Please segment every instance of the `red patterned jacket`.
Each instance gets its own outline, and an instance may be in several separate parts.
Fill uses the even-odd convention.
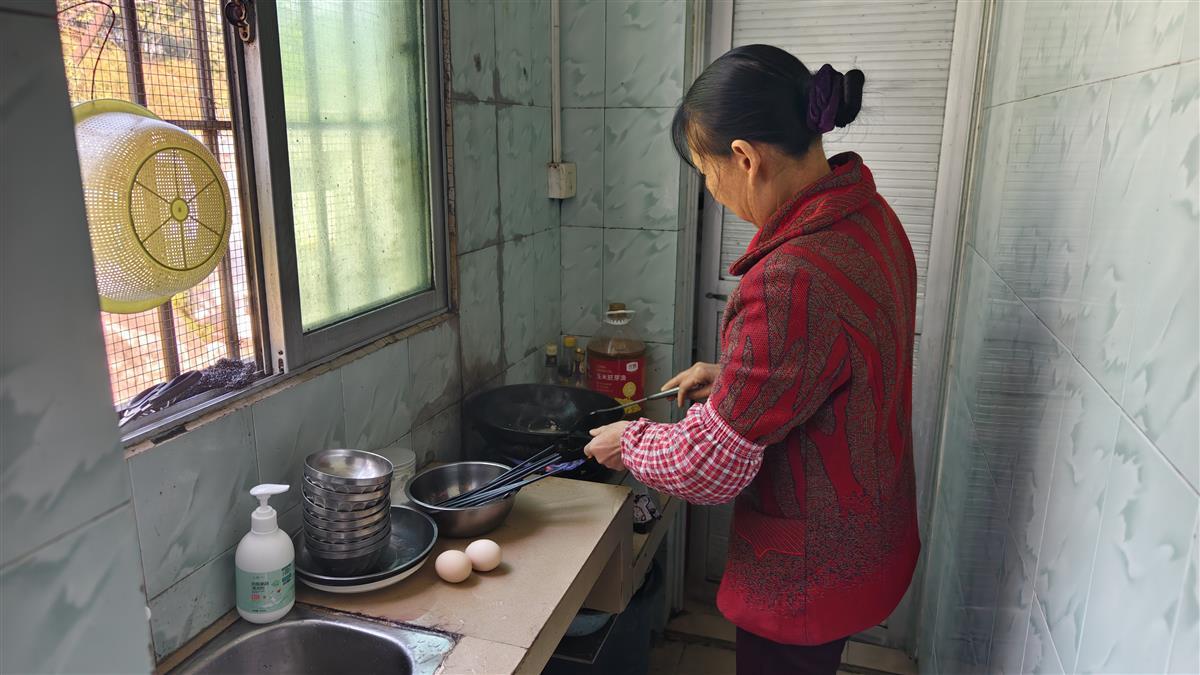
[[[727,565],[718,595],[719,610],[738,627],[780,643],[813,645],[848,636],[877,624],[891,614],[909,585],[919,552],[911,430],[911,379],[915,316],[916,272],[910,244],[894,212],[877,191],[871,174],[858,155],[847,153],[829,159],[833,172],[798,194],[761,229],[731,271],[743,277],[726,307],[722,328],[721,372],[708,403],[694,408],[684,425],[634,424],[622,439],[625,462],[638,478],[669,491],[713,495],[715,483],[737,486]],[[653,452],[654,439],[680,453]]]

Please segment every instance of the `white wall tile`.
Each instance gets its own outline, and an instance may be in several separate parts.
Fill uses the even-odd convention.
[[[604,227],[611,228],[678,230],[679,173],[680,160],[671,142],[670,127],[673,110],[669,108],[611,109],[605,111],[604,184]]]
[[[411,437],[412,450],[416,453],[418,467],[433,461],[448,462],[461,460],[461,428],[462,424],[461,405],[457,404],[448,407],[430,419],[415,428]]]
[[[563,111],[563,145],[564,161],[576,163],[577,185],[575,196],[562,202],[561,223],[563,227],[593,227],[598,228],[603,226],[604,181],[604,110],[587,108],[568,108]]]
[[[137,553],[137,539],[131,510],[128,504],[101,517],[0,570],[0,621],[3,625],[5,647],[0,652],[0,671],[7,673],[148,673],[154,666]]]
[[[605,308],[603,281],[603,229],[563,227],[561,231],[562,240],[561,263],[562,272],[561,295],[561,326],[563,334],[578,335],[592,335],[599,329]]]
[[[525,356],[515,363],[509,366],[503,374],[501,384],[506,385],[536,383],[544,382],[546,375],[543,354],[539,351]]]
[[[1076,363],[1068,377],[1066,402],[1055,455],[1050,496],[1039,558],[1036,588],[1042,611],[1064,667],[1070,673],[1074,669],[1091,579],[1094,554],[1098,540],[1107,479],[1121,414],[1116,404],[1083,367]]]
[[[236,547],[230,549],[177,583],[150,601],[152,633],[155,651],[159,659],[169,655],[206,627],[231,610],[236,605],[235,571],[234,559]]]
[[[562,288],[561,231],[556,228],[539,233],[533,237],[534,279],[533,299],[538,312],[534,336],[540,346],[555,341],[560,337]]]
[[[1110,85],[1099,84],[1014,103],[1011,122],[1012,144],[1009,150],[993,268],[1061,340],[1071,343],[1077,317],[1099,164],[1103,147],[1103,135]]]
[[[0,529],[0,565],[8,563],[129,500],[129,486],[117,432],[101,326],[74,136],[57,28],[54,19],[7,13],[0,25],[0,63],[11,64],[0,79],[0,221],[0,304],[5,314],[0,326],[0,505],[6,525]],[[42,1],[25,5],[30,11],[43,12],[54,4]]]
[[[348,447],[343,402],[343,382],[340,372],[329,372],[287,388],[257,402],[252,407],[254,442],[261,482],[288,484],[290,490],[272,499],[272,505],[281,513],[301,504],[304,460],[310,454],[326,449]]]
[[[460,358],[460,334],[458,320],[452,319],[408,338],[409,368],[410,377],[406,389],[407,406],[413,412],[413,426],[420,425],[462,398]]]
[[[1169,64],[1179,60],[1187,3],[1164,0],[1140,2],[1122,2],[1118,0],[1096,0],[1065,4],[1030,2],[1025,4],[1022,29],[1016,34],[1020,41],[996,43],[999,50],[1018,49],[1020,56],[1014,80],[1017,97],[1029,97]]]
[[[533,29],[540,3],[529,0],[497,0],[492,2],[496,16],[496,58],[498,73],[500,100],[532,106],[534,95],[534,64],[533,43],[537,40],[550,41],[550,28],[535,35]],[[487,11],[487,7],[480,10]]]
[[[995,621],[990,644],[989,665],[994,672],[1012,673],[1020,672],[1024,656],[1033,599],[1032,588],[1035,562],[1024,559],[1015,541],[1010,538],[1004,553]]]
[[[1161,162],[1171,137],[1166,122],[1177,78],[1177,69],[1166,69],[1123,78],[1113,81],[1097,188],[1082,287],[1082,304],[1073,349],[1081,361],[1113,397],[1121,399],[1134,324],[1143,268],[1142,261],[1148,238],[1144,229],[1138,225],[1147,213],[1153,213],[1163,196]]]
[[[1118,432],[1109,478],[1087,609],[1084,620],[1076,670],[1090,672],[1160,672],[1166,668],[1174,618],[1191,545],[1200,499],[1132,425],[1124,419]]]
[[[459,257],[460,289],[460,330],[462,354],[462,376],[464,394],[470,394],[486,381],[498,375],[503,369],[503,351],[501,297],[501,269],[498,246],[479,250]]]
[[[413,416],[408,392],[410,384],[409,340],[399,340],[340,368],[345,416],[345,440],[352,448],[370,450],[382,447],[410,432]]]
[[[669,231],[606,229],[604,233],[604,283],[605,303],[622,302],[637,313],[633,323],[635,330],[645,340],[668,343],[673,341],[677,233]]]
[[[133,496],[148,597],[153,597],[235,544],[244,533],[256,502],[248,491],[260,481],[254,446],[250,411],[242,408],[134,456],[129,462],[133,485]]]
[[[1189,2],[1183,20],[1183,30],[1181,42],[1181,50],[1180,61],[1185,62],[1200,58],[1200,3]]]
[[[1200,248],[1200,169],[1197,149],[1200,145],[1200,63],[1194,62],[1171,69],[1179,72],[1164,124],[1170,136],[1161,147],[1155,187],[1147,185],[1144,213],[1154,213],[1152,234],[1143,237],[1145,248],[1138,263],[1128,271],[1137,281],[1137,310],[1133,329],[1122,406],[1150,439],[1184,475],[1194,489],[1200,488],[1200,429],[1200,351],[1200,268],[1195,255]],[[1170,87],[1171,78],[1164,74],[1162,88]]]
[[[1198,581],[1198,569],[1200,569],[1200,523],[1192,536],[1192,550],[1176,614],[1174,634],[1167,672],[1172,673],[1200,673],[1200,581]]]
[[[968,216],[965,236],[983,259],[994,261],[997,235],[1002,211],[1009,152],[1012,145],[1011,124],[1014,105],[1002,105],[987,109],[983,113],[985,119],[981,127],[979,143],[982,148],[979,157],[980,165],[972,190],[973,198],[970,204],[972,211]]]
[[[454,113],[454,164],[458,253],[462,254],[495,244],[500,240],[499,190],[496,110],[494,105],[456,101],[453,105]]]
[[[558,202],[548,198],[548,189],[546,164],[550,161],[550,114],[548,109],[523,106],[502,106],[497,110],[498,124],[499,175],[501,232],[506,242],[516,237],[530,235],[558,226]]]
[[[449,3],[450,16],[451,54],[453,69],[452,90],[456,95],[469,97],[479,100],[494,100],[496,84],[496,26],[492,0],[455,0]]]
[[[686,3],[673,0],[610,0],[606,3],[605,70],[606,90],[605,105],[609,107],[645,107],[678,105],[682,97]]]
[[[1035,605],[1032,609],[1025,645],[1025,651],[1021,669],[1022,673],[1058,675],[1066,672],[1056,651],[1054,642],[1048,629],[1040,607]]]
[[[562,40],[561,44],[562,62],[562,87],[563,105],[570,107],[603,107],[605,95],[605,22],[606,0],[561,0]]]
[[[503,272],[501,280],[501,305],[503,320],[504,363],[511,367],[533,351],[541,348],[543,343],[538,339],[537,317],[543,309],[536,306],[535,291],[536,266],[533,237],[525,237],[517,240],[506,242],[499,248]]]

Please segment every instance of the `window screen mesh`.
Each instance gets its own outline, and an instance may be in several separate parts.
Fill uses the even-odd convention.
[[[258,363],[239,198],[236,188],[239,182],[231,120],[230,103],[219,0],[122,0],[98,1],[58,0],[60,33],[71,104],[99,98],[118,98],[143,105],[165,120],[183,128],[199,138],[219,160],[231,189],[233,222],[228,253],[206,280],[160,307],[137,314],[101,314],[114,400],[119,408],[138,392],[184,371],[203,369],[224,358]]]
[[[278,0],[277,5],[302,326],[308,332],[432,288],[432,234],[429,196],[422,4],[388,0]]]

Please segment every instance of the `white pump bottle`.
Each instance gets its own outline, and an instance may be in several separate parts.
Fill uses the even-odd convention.
[[[249,492],[259,500],[259,505],[251,514],[251,529],[240,541],[235,554],[236,580],[236,607],[242,618],[253,623],[268,623],[278,620],[288,613],[294,604],[294,548],[290,537],[278,527],[276,511],[268,505],[268,497],[286,492],[290,486],[275,484],[263,484],[255,487]]]

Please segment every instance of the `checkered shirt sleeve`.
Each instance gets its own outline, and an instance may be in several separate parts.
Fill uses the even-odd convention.
[[[730,502],[751,483],[760,468],[765,447],[740,437],[706,401],[691,408],[683,421],[677,424],[662,424],[643,419],[636,420],[627,427],[621,438],[622,461],[634,476],[648,487],[681,498],[690,503],[709,505]]]

